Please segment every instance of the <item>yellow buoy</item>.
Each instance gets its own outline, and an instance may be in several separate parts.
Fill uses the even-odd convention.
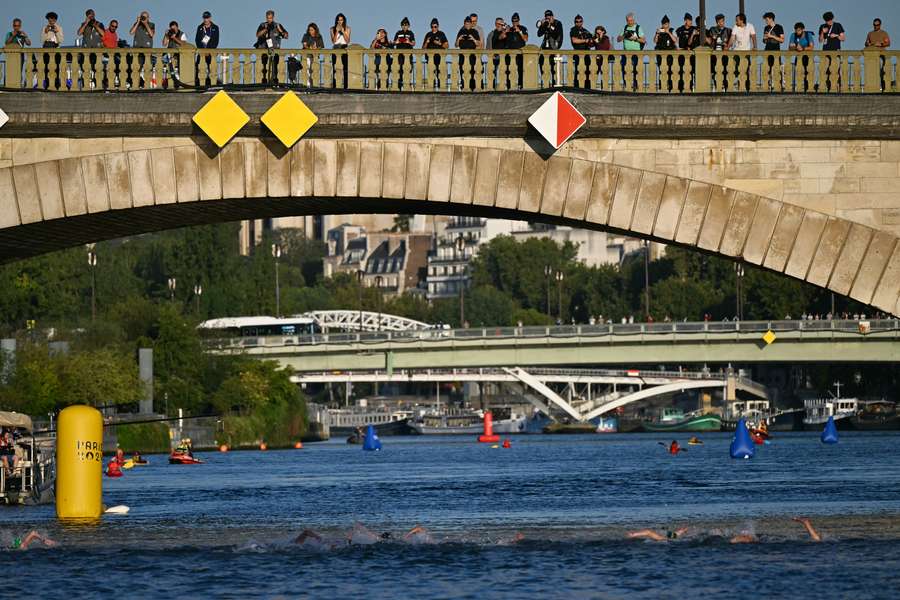
[[[102,454],[103,422],[100,412],[92,407],[78,405],[65,408],[59,415],[57,429],[57,445],[56,510],[58,518],[98,519],[102,512],[102,480],[103,458]]]

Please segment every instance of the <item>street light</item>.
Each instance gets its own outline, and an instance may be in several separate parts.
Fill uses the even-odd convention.
[[[96,289],[95,268],[97,264],[97,254],[91,250],[87,254],[88,262],[91,274],[91,308],[92,322],[96,321]]]
[[[465,257],[464,252],[466,243],[464,237],[461,235],[456,238],[455,244],[458,256],[463,262],[461,269],[460,277],[458,282],[459,288],[460,328],[465,328],[464,294],[466,279],[465,273],[466,271]]]
[[[557,282],[558,294],[558,317],[560,324],[564,324],[564,318],[562,304],[562,283],[564,279],[564,273],[560,271],[555,273],[555,278]]]
[[[196,303],[196,311],[199,316],[200,313],[200,300],[203,292],[202,285],[198,283],[194,287],[194,291]]]
[[[552,268],[548,265],[546,265],[544,271],[546,286],[546,313],[549,320],[551,315],[550,302],[550,278],[552,274]]]
[[[739,263],[735,263],[736,283],[736,315],[739,321],[743,321],[743,309],[742,286],[742,280],[745,273],[743,265]]]
[[[356,272],[358,284],[358,301],[359,319],[358,328],[361,333],[363,330],[363,314],[362,293],[365,271],[361,269]]]
[[[649,240],[645,240],[644,264],[645,302],[646,316],[645,321],[650,322],[651,312],[649,280],[650,247]]]
[[[280,318],[280,291],[279,268],[279,260],[282,254],[281,246],[277,244],[272,244],[271,249],[275,264],[275,283],[276,305],[276,318]]]
[[[382,306],[382,293],[381,289],[384,279],[381,275],[377,275],[374,280],[378,293],[378,316],[377,329],[379,332],[381,328]]]
[[[168,280],[168,288],[170,292],[170,300],[174,302],[175,293],[177,282],[176,278],[170,277]]]

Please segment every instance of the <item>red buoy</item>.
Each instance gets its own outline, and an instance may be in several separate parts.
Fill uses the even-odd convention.
[[[486,412],[483,418],[483,435],[478,437],[478,442],[483,443],[499,443],[499,436],[493,433],[492,413]]]
[[[511,448],[511,443],[509,439],[504,439],[502,446],[503,448],[507,449]]]

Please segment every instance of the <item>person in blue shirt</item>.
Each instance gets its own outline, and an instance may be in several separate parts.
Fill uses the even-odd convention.
[[[805,25],[801,22],[797,22],[794,27],[794,32],[790,35],[789,42],[789,50],[795,51],[803,54],[802,58],[793,60],[794,67],[792,85],[796,92],[797,77],[798,71],[803,79],[803,90],[808,92],[813,74],[809,69],[810,58],[809,54],[814,48],[815,43],[813,34],[805,29]]]

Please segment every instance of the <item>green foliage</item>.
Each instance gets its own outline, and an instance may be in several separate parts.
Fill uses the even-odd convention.
[[[127,459],[134,450],[144,454],[155,453],[165,453],[170,450],[169,427],[163,423],[140,423],[142,424],[119,425],[116,430],[118,445],[125,451]]]

